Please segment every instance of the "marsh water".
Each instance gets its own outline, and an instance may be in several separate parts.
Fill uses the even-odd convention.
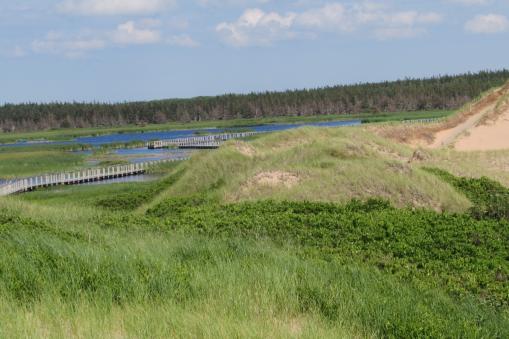
[[[95,136],[78,137],[74,139],[66,141],[53,141],[49,140],[27,141],[19,141],[15,143],[4,144],[0,144],[1,148],[20,147],[34,145],[89,145],[94,148],[98,148],[104,145],[119,144],[125,144],[133,142],[147,142],[155,140],[163,140],[214,134],[238,131],[239,128],[206,128],[204,129],[198,129],[176,130],[144,132],[122,133],[117,133]],[[109,151],[109,154],[127,161],[131,163],[136,163],[168,159],[183,158],[189,157],[191,151],[172,149],[159,149],[151,150],[146,147],[130,148],[127,147]],[[275,124],[267,124],[244,127],[242,129],[259,132],[272,132],[289,130],[305,126],[324,127],[334,127],[353,126],[362,124],[361,120],[349,120],[345,121],[333,121],[309,123]],[[95,165],[100,162],[92,157],[86,162],[90,165]],[[91,155],[93,151],[78,151],[78,153]]]
[[[206,129],[198,129],[176,130],[126,133],[118,133],[95,136],[80,137],[67,141],[39,141],[35,143],[32,141],[21,141],[14,143],[0,145],[2,147],[7,147],[26,146],[35,144],[54,145],[62,145],[85,144],[99,147],[99,146],[118,143],[126,143],[138,141],[143,142],[148,142],[154,140],[176,139],[177,138],[192,137],[198,135],[202,135],[232,132],[239,129],[229,128],[208,128]],[[268,124],[242,127],[242,129],[259,132],[271,132],[288,130],[306,126],[325,127],[332,127],[353,126],[362,124],[361,120],[350,120],[346,121],[334,121],[310,123],[280,124]]]

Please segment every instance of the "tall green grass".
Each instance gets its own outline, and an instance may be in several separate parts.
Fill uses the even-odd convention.
[[[216,239],[198,235],[171,233],[165,235],[147,230],[135,230],[105,229],[92,225],[85,231],[66,231],[44,222],[22,217],[1,208],[0,231],[0,244],[3,250],[0,260],[0,299],[4,306],[0,312],[0,336],[11,337],[35,336],[62,337],[132,336],[149,338],[174,336],[179,337],[314,337],[318,335],[331,338],[344,337],[506,337],[509,332],[509,321],[501,314],[468,298],[458,302],[436,289],[407,283],[362,263],[348,265],[332,259],[303,257],[290,247],[281,247],[267,240],[243,239],[238,238]]]

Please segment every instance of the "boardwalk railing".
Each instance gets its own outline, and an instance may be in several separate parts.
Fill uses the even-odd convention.
[[[121,177],[136,175],[144,173],[149,167],[163,163],[185,160],[188,158],[183,157],[179,158],[175,158],[125,165],[112,166],[104,168],[97,168],[85,169],[77,171],[54,174],[50,174],[20,179],[15,179],[0,185],[0,196],[4,196],[12,194],[30,191],[42,187],[47,187],[61,185],[74,185],[97,181],[101,181]]]
[[[228,133],[212,135],[192,137],[182,138],[163,140],[153,141],[148,143],[147,146],[150,149],[157,149],[170,147],[189,148],[217,148],[225,141],[233,139],[239,139],[249,137],[257,134],[260,132],[243,132],[239,133]]]
[[[402,122],[406,124],[423,124],[439,122],[444,120],[444,118],[427,118],[425,119],[415,119],[403,120]]]

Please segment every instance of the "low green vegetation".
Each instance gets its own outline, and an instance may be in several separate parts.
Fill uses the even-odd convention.
[[[18,321],[2,327],[3,334],[40,333],[40,323],[48,323],[46,329],[55,334],[70,330],[77,335],[92,337],[102,334],[109,336],[119,331],[125,336],[164,337],[171,333],[177,336],[244,336],[246,328],[258,328],[251,333],[256,337],[285,336],[314,337],[317,332],[326,337],[457,337],[506,337],[509,332],[507,289],[507,260],[509,228],[507,223],[474,220],[468,216],[450,215],[422,210],[397,209],[380,200],[345,204],[263,201],[224,205],[208,198],[194,197],[165,200],[144,214],[92,207],[105,196],[93,195],[101,189],[92,186],[71,188],[76,204],[65,203],[65,196],[58,200],[47,200],[52,191],[35,192],[20,197],[31,202],[30,207],[16,199],[0,200],[0,242],[3,249],[0,260],[0,296],[11,311],[0,314],[5,319],[18,317]],[[104,194],[113,196],[123,191],[137,191],[148,184],[111,185]],[[136,311],[143,313],[145,324],[133,318]],[[77,211],[73,215],[59,216],[64,211]]]
[[[112,166],[129,164],[130,163],[126,160],[119,157],[113,157],[111,158],[106,158],[98,161],[96,166],[99,167],[103,168],[104,167],[108,167]]]
[[[245,237],[249,239],[268,238],[280,245],[289,244],[320,258],[333,257],[347,263],[352,260],[367,263],[393,275],[400,276],[407,280],[441,287],[456,295],[474,294],[495,306],[509,306],[509,267],[506,256],[509,251],[509,223],[496,221],[479,222],[467,216],[442,214],[423,210],[394,209],[386,201],[370,200],[365,203],[353,201],[343,206],[331,204],[303,202],[259,202],[220,206],[194,198],[189,200],[175,199],[165,201],[147,212],[148,216],[164,219],[162,229],[182,230],[215,237]],[[161,229],[160,220],[144,222]]]
[[[509,220],[509,189],[503,186],[499,183],[486,177],[476,178],[456,177],[443,170],[429,167],[428,171],[438,176],[452,185],[461,192],[465,194],[472,202],[473,206],[469,211],[474,217],[482,219],[505,219]]]
[[[152,200],[151,199],[162,191],[167,187],[175,183],[182,175],[182,171],[178,171],[162,180],[154,183],[149,183],[144,185],[135,191],[128,191],[121,193],[116,192],[111,195],[107,195],[97,201],[96,206],[114,210],[124,210],[131,211]]]
[[[455,112],[450,110],[438,110],[436,111],[422,111],[412,112],[410,115],[409,112],[381,113],[374,115],[370,115],[363,117],[359,116],[363,123],[393,122],[410,122],[422,120],[429,120],[442,119],[450,116]]]

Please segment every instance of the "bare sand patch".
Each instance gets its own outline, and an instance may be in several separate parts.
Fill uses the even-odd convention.
[[[437,132],[435,135],[434,141],[428,147],[433,148],[445,147],[454,143],[458,137],[464,133],[477,125],[484,117],[484,116],[494,108],[495,103],[492,103],[492,105],[486,107],[481,111],[474,115],[470,117],[465,121],[452,128],[447,129]]]
[[[496,100],[492,100],[485,104],[482,110],[475,115],[471,117],[465,122],[452,129],[438,133],[435,142],[431,145],[435,147],[446,146],[454,144],[454,149],[462,151],[481,151],[509,149],[509,101],[508,97],[509,89],[507,85],[498,92],[499,96]]]
[[[506,110],[496,121],[488,123],[484,125],[480,125],[468,130],[468,135],[463,136],[456,142],[455,147],[457,150],[464,151],[477,151],[496,150],[509,149],[509,110]]]
[[[490,150],[506,148],[504,142],[500,139],[502,135],[500,132],[507,129],[502,126],[498,123],[500,115],[503,113],[503,107],[499,106],[503,104],[506,97],[509,92],[509,84],[494,91],[474,104],[469,110],[460,114],[463,118],[456,120],[453,125],[450,121],[447,128],[436,131],[433,142],[428,146],[432,148],[446,147],[452,145],[459,150]],[[497,134],[491,138],[486,138],[488,132],[482,127],[489,121],[495,122],[491,127],[491,131],[497,131]],[[476,137],[472,138],[473,134]]]

